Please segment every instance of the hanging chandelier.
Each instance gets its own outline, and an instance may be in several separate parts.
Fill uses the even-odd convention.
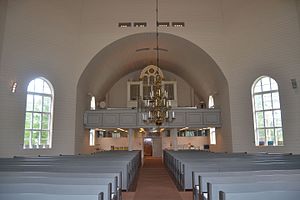
[[[145,100],[145,112],[143,115],[143,121],[147,123],[152,123],[158,125],[156,126],[160,126],[165,122],[170,122],[175,119],[175,115],[174,111],[171,111],[171,102],[168,98],[168,92],[163,89],[162,84],[162,79],[160,75],[155,76],[155,81],[153,85],[151,85],[150,98],[149,100]]]
[[[160,126],[165,122],[169,122],[175,119],[175,114],[173,110],[171,113],[171,102],[168,98],[168,92],[164,90],[163,86],[162,85],[162,77],[160,74],[156,74],[155,79],[154,77],[154,82],[151,86],[150,94],[150,98],[149,100],[145,100],[144,104],[145,106],[145,112],[142,116],[144,122],[147,123],[152,123],[158,125],[156,126]],[[158,69],[159,63],[159,44],[158,35],[159,37],[158,28],[159,25],[158,20],[158,0],[156,0],[156,66]]]

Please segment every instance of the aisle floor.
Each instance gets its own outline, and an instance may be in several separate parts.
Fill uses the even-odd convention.
[[[184,200],[191,200],[192,196],[191,192],[179,192],[176,187],[163,164],[161,158],[147,157],[144,160],[144,164],[140,171],[137,183],[136,191],[128,193],[123,193],[123,199],[126,200]]]

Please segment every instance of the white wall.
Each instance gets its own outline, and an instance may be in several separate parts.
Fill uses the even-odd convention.
[[[296,4],[297,14],[298,12],[298,17],[299,29],[300,27],[300,0],[295,0]]]
[[[177,137],[177,145],[178,149],[188,149],[189,144],[190,145],[193,145],[195,149],[199,149],[203,150],[203,146],[207,144],[209,144],[209,137],[207,136],[199,136],[195,137]],[[171,137],[167,137],[163,136],[162,139],[162,149],[173,149],[171,143]]]
[[[107,97],[108,107],[127,107],[127,81],[130,80],[138,80],[139,76],[139,72],[135,71],[137,72],[133,72],[123,77],[117,82],[111,88],[106,96]]]
[[[203,146],[209,144],[209,141],[207,136],[198,136],[196,137],[177,137],[178,147],[178,149],[188,149],[189,147],[189,145],[193,145],[195,149],[199,149],[203,150]]]
[[[29,154],[74,154],[75,103],[76,86],[80,73],[80,68],[78,52],[79,27],[80,15],[79,15],[81,7],[80,1],[40,1],[29,0],[20,2],[12,0],[8,2],[8,8],[6,17],[5,30],[2,52],[0,81],[1,79],[0,90],[1,105],[0,103],[1,116],[0,125],[1,129],[0,152],[0,156],[5,156]],[[49,150],[43,150],[31,151],[22,149],[23,138],[26,91],[28,83],[33,79],[42,76],[49,80],[53,85],[55,98],[54,115],[53,148]],[[10,85],[12,81],[18,81],[18,86],[15,94],[10,94]]]
[[[111,150],[111,146],[118,147],[116,148],[125,147],[129,148],[128,147],[128,137],[114,138],[97,138],[96,136],[95,142],[95,146],[90,148],[94,148],[92,149],[95,150],[95,148],[99,148],[101,150]],[[134,135],[132,146],[133,144],[133,150],[142,150],[143,146],[143,144],[142,137],[140,137],[136,134]]]
[[[300,58],[299,54],[300,50],[300,36],[298,24],[298,18],[295,7],[294,1],[282,1],[278,0],[268,1],[258,1],[260,0],[248,1],[231,0],[224,3],[224,25],[227,51],[224,52],[227,58],[223,69],[229,81],[231,118],[232,126],[232,135],[233,151],[238,152],[250,151],[248,152],[261,151],[294,152],[300,153],[300,141],[299,128],[300,112],[299,101],[300,103],[299,89],[294,90],[291,86],[290,79],[295,77],[299,82],[300,78]],[[251,87],[253,82],[262,75],[267,75],[272,77],[278,82],[280,95],[284,133],[285,147],[254,148],[254,134],[251,97]]]
[[[113,146],[118,148],[121,147],[127,147],[128,149],[128,138],[126,137],[123,137],[119,138],[96,138],[95,141],[95,146],[101,150],[111,150],[112,145]]]
[[[107,98],[107,106],[110,107],[127,107],[127,81],[130,80],[138,80],[141,71],[135,71],[123,77],[117,82],[113,85],[106,96]],[[173,73],[166,71],[162,70],[165,77],[165,80],[169,81],[173,81],[176,80],[177,82],[177,92],[178,96],[177,103],[178,106],[195,106],[199,104],[199,98],[194,94],[193,89],[187,82],[180,77],[178,76]]]
[[[4,35],[5,22],[6,16],[7,4],[7,0],[0,0],[0,62],[1,60],[2,50]],[[1,73],[1,64],[0,66],[0,75]]]

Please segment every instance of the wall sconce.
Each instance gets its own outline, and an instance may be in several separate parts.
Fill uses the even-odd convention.
[[[11,88],[11,92],[14,93],[16,92],[17,82],[13,82]]]

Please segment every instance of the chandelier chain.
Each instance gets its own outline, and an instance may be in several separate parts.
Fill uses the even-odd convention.
[[[145,101],[145,105],[146,111],[147,112],[142,115],[144,123],[154,123],[158,126],[160,126],[165,122],[170,122],[170,121],[175,119],[175,113],[171,111],[171,102],[168,97],[168,93],[163,87],[163,77],[158,73],[156,73],[160,70],[159,67],[159,34],[158,27],[159,29],[158,12],[158,0],[156,0],[156,67],[157,69],[154,77],[154,81],[151,85],[150,95],[150,99],[146,100]]]
[[[158,0],[156,0],[156,65],[159,66],[159,34],[158,29],[159,25],[158,16],[159,18],[158,14],[159,10],[158,9]]]

